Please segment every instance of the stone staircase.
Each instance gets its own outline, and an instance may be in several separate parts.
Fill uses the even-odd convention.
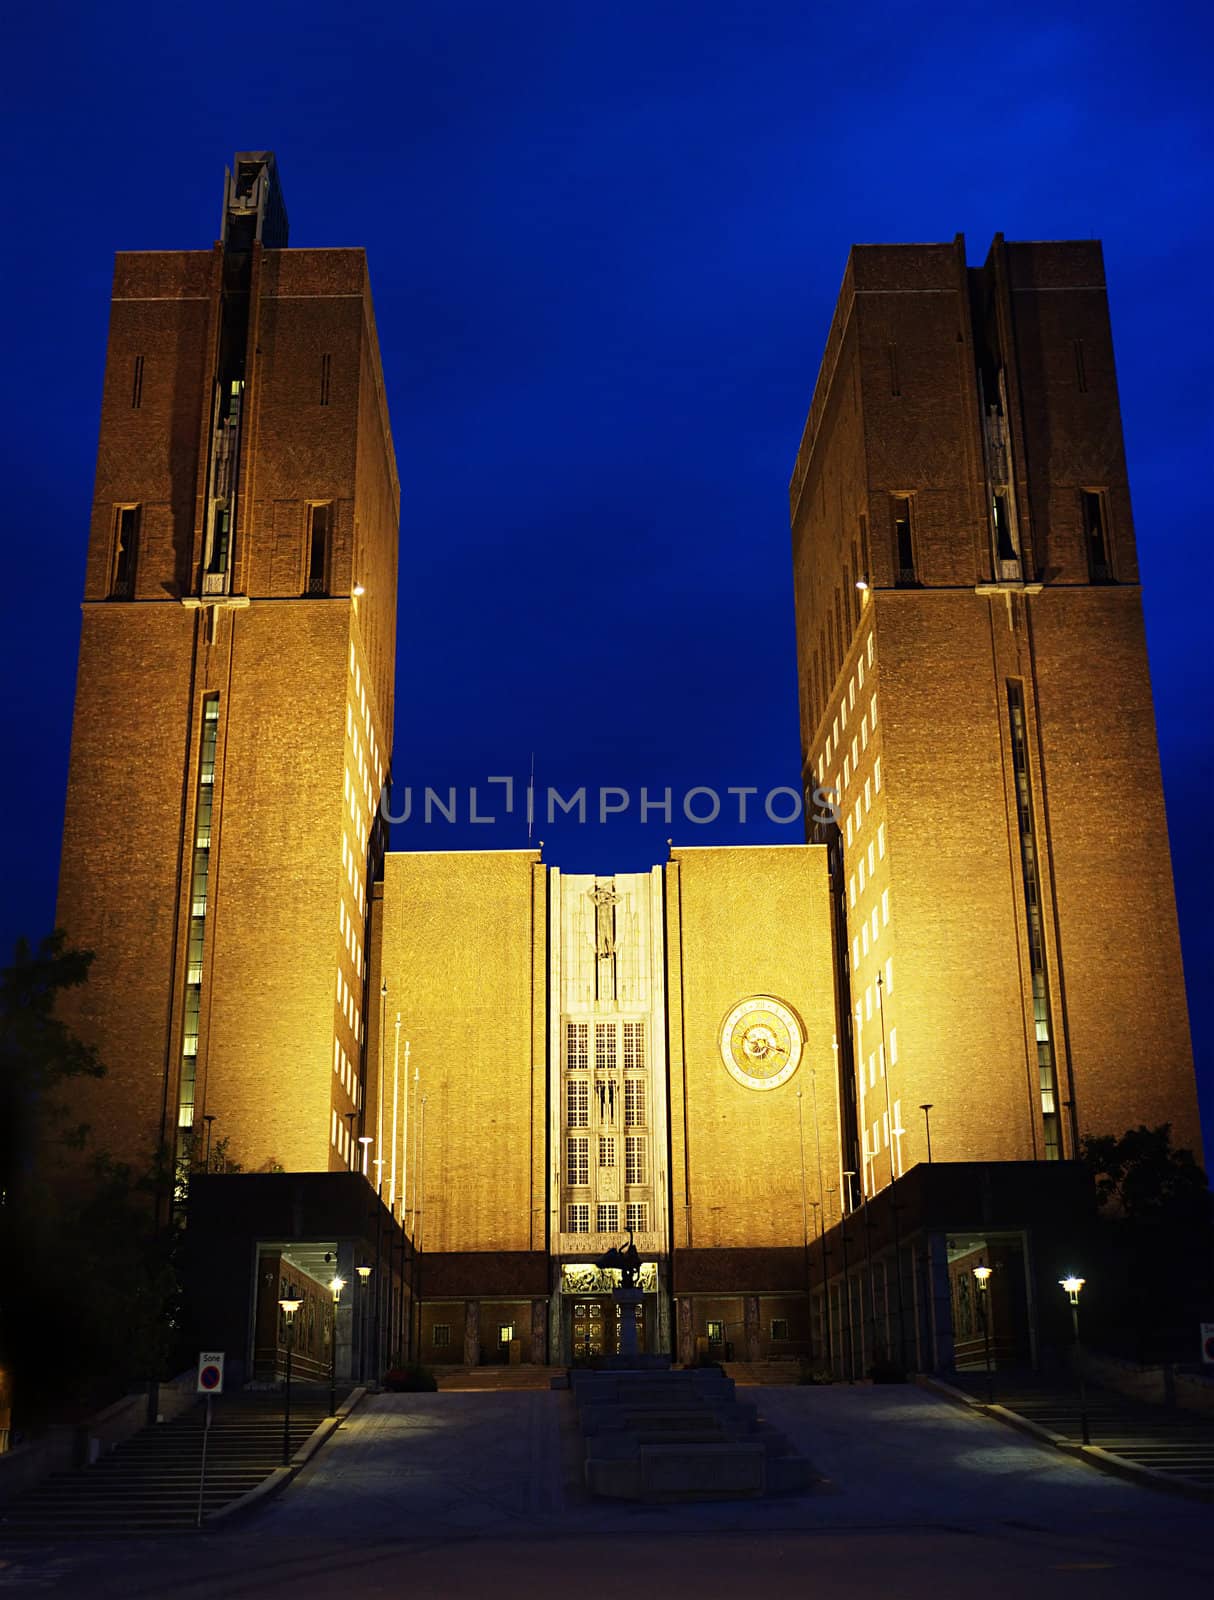
[[[197,1523],[205,1412],[202,1401],[170,1423],[148,1426],[88,1468],[55,1474],[0,1507],[0,1545],[9,1540],[122,1537],[194,1529]],[[283,1400],[281,1392],[237,1392],[213,1399],[203,1506],[204,1519],[262,1482],[283,1461]],[[292,1388],[290,1439],[292,1455],[329,1413],[329,1386],[301,1384]]]
[[[570,1378],[584,1443],[586,1485],[594,1495],[653,1502],[751,1498],[810,1489],[819,1477],[807,1460],[793,1455],[784,1436],[760,1418],[755,1404],[736,1400],[734,1380],[718,1368],[647,1372],[575,1371]]]

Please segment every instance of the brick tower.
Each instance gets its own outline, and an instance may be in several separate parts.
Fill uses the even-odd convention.
[[[287,220],[272,153],[239,153],[226,180],[221,240],[211,250],[123,253],[116,260],[67,797],[58,916],[73,942],[97,951],[92,977],[70,1017],[109,1067],[83,1104],[98,1147],[138,1160],[162,1143],[182,1156],[217,1140],[247,1169],[325,1170],[353,1164],[365,1018],[367,885],[382,847],[375,812],[391,749],[399,497],[365,257],[360,249],[287,249]]]
[[[854,1061],[857,1164],[866,1193],[927,1156],[928,1121],[936,1160],[1070,1158],[1083,1135],[1171,1121],[1177,1143],[1200,1149],[1196,1096],[1101,247],[1096,242],[1008,243],[997,235],[984,267],[967,270],[963,242],[852,249],[790,488],[805,784],[836,791],[851,1017],[842,1052]]]

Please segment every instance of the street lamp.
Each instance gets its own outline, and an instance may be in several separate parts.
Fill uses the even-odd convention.
[[[1079,1296],[1086,1280],[1072,1274],[1059,1281],[1068,1295],[1071,1311],[1075,1350],[1075,1359],[1079,1383],[1082,1443],[1087,1446],[1091,1442],[1086,1400],[1086,1388],[1082,1362],[1083,1358],[1079,1330]]]
[[[992,1268],[983,1262],[973,1269],[973,1275],[976,1281],[983,1329],[986,1375],[987,1403],[991,1405],[994,1401],[994,1392],[990,1340],[990,1316],[989,1281],[992,1275]]]
[[[372,1268],[369,1264],[360,1264],[355,1269],[360,1281],[363,1291],[360,1297],[360,1336],[359,1341],[360,1359],[359,1363],[360,1377],[365,1382],[367,1362],[367,1294]]]
[[[924,1112],[925,1120],[927,1147],[927,1159],[928,1165],[932,1163],[931,1139],[930,1130],[930,1112],[933,1107],[933,1103],[922,1103],[919,1108]]]
[[[337,1313],[341,1292],[345,1285],[345,1280],[339,1276],[334,1276],[329,1285],[332,1295],[331,1350],[330,1377],[330,1400],[329,1415],[336,1415],[336,1364],[337,1342]]]
[[[301,1298],[281,1297],[278,1302],[285,1316],[286,1354],[283,1449],[283,1466],[289,1465],[291,1456],[290,1437],[290,1415],[294,1318],[302,1302]]]
[[[368,1177],[368,1170],[369,1148],[374,1141],[373,1136],[364,1134],[360,1136],[357,1142],[362,1146],[362,1155],[361,1170],[364,1177]]]

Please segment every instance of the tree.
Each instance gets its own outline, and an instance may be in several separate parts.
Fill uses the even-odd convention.
[[[73,1123],[64,1090],[79,1077],[103,1078],[105,1070],[95,1049],[77,1038],[56,1013],[61,994],[86,982],[93,954],[70,948],[59,930],[34,949],[20,940],[11,965],[0,972],[0,1256],[5,1262],[5,1283],[0,1312],[0,1364],[14,1373],[18,1417],[24,1425],[78,1413],[127,1391],[132,1383],[164,1375],[179,1318],[177,1223],[163,1223],[160,1199],[171,1190],[171,1177],[159,1153],[138,1172],[92,1147],[85,1124]]]
[[[62,929],[43,939],[35,952],[24,938],[17,943],[12,964],[0,971],[0,1204],[32,1173],[39,1144],[55,1140],[80,1149],[88,1133],[85,1124],[71,1125],[67,1108],[58,1096],[63,1086],[76,1077],[103,1077],[105,1070],[94,1047],[81,1042],[55,1013],[62,992],[85,984],[93,958],[92,952],[69,948]]]
[[[1097,1329],[1104,1342],[1142,1362],[1196,1359],[1198,1322],[1208,1319],[1214,1293],[1214,1233],[1207,1177],[1190,1150],[1172,1148],[1170,1124],[1153,1127],[1139,1126],[1119,1135],[1087,1136],[1081,1143],[1081,1158],[1093,1177],[1102,1219],[1103,1257],[1086,1297],[1098,1312]]]

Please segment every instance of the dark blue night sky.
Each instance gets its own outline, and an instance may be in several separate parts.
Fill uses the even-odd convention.
[[[1105,247],[1186,962],[1210,1133],[1214,1133],[1210,983],[1211,631],[1199,598],[1214,588],[1209,479],[1214,368],[1208,300],[1214,254],[1206,6],[927,5],[464,3],[329,7],[268,1],[257,6],[33,5],[7,26],[7,471],[3,634],[5,887],[0,938],[49,929],[53,906],[113,251],[209,246],[218,230],[224,166],[236,148],[276,150],[296,245],[363,245],[368,250],[403,493],[396,748],[397,781],[462,789],[500,773],[524,781],[534,751],[538,786],[664,788],[797,785],[800,767],[786,486],[850,243],[966,238],[977,263],[997,229],[1011,238],[1102,237]],[[573,870],[633,870],[664,860],[666,844],[796,840],[797,825],[639,821],[634,811],[605,825],[539,822],[547,860]],[[398,849],[523,846],[526,826],[436,822],[395,829]],[[1137,826],[1132,794],[1109,834]],[[1126,928],[1127,959],[1150,928]]]

